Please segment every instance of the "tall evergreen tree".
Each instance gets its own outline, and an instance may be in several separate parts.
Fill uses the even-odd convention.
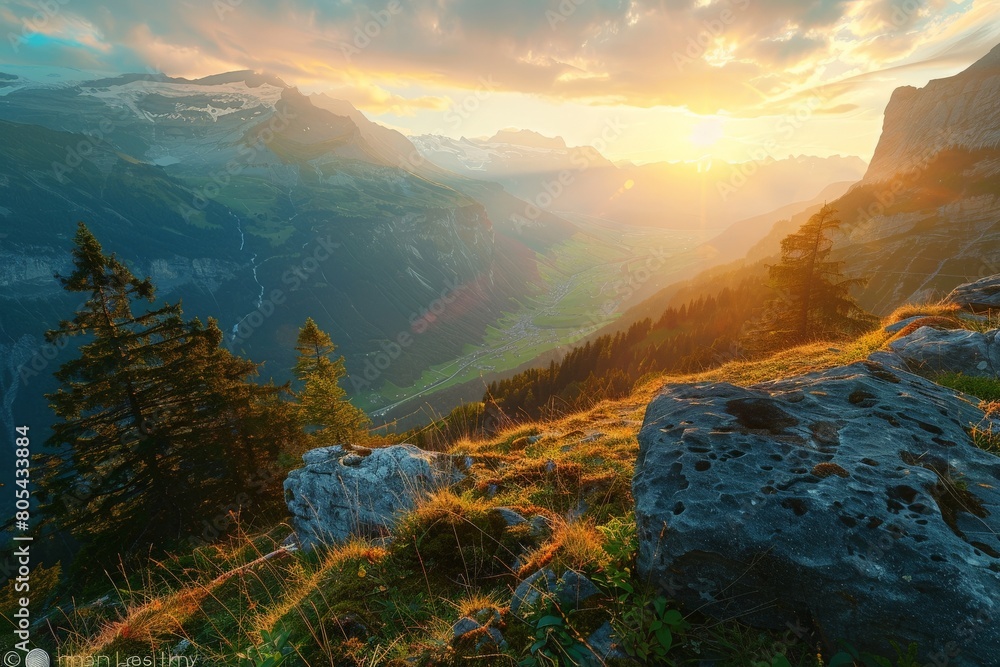
[[[280,450],[297,437],[298,427],[288,404],[281,400],[282,388],[249,382],[258,366],[221,348],[222,334],[215,322],[184,321],[179,303],[154,308],[155,289],[149,279],[140,280],[114,255],[109,256],[82,222],[75,236],[72,274],[58,277],[66,290],[90,294],[75,316],[47,334],[48,341],[79,335],[88,337],[76,358],[65,363],[55,374],[62,387],[47,397],[58,418],[44,461],[42,488],[43,511],[47,520],[75,535],[84,544],[87,562],[102,568],[110,563],[100,557],[114,552],[126,558],[160,549],[201,530],[201,523],[243,498],[258,510],[282,500],[277,483],[261,484],[259,475],[251,495],[246,483],[275,462]]]
[[[311,431],[311,436],[318,447],[347,443],[355,443],[366,438],[371,422],[365,413],[350,403],[345,391],[339,383],[346,373],[343,357],[333,358],[336,348],[328,334],[322,331],[312,319],[308,318],[299,333],[296,346],[299,355],[294,370],[296,376],[304,385],[298,396],[300,421],[303,427]]]
[[[872,316],[861,308],[851,294],[851,289],[866,284],[866,278],[844,278],[842,274],[843,262],[829,260],[833,244],[827,232],[838,229],[842,223],[831,206],[825,205],[822,209],[811,217],[799,230],[781,241],[781,262],[769,267],[770,285],[780,295],[768,304],[760,326],[751,335],[750,346],[760,349],[772,349],[789,346],[816,339],[841,336],[861,331],[873,321]]]

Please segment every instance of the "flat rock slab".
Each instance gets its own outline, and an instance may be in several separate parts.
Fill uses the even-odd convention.
[[[353,536],[383,536],[389,533],[401,514],[413,508],[418,500],[429,492],[460,481],[464,476],[451,457],[422,450],[412,445],[395,445],[390,447],[370,449],[335,446],[311,450],[303,455],[304,467],[290,472],[284,484],[285,496],[294,527],[304,548],[308,549],[317,544],[332,544],[342,542]]]
[[[912,333],[890,343],[889,348],[900,360],[904,367],[918,374],[931,376],[941,373],[959,373],[970,376],[985,377],[996,377],[1000,368],[1000,340],[996,340],[998,331],[979,332],[961,329],[945,330],[929,327],[921,327]]]
[[[918,643],[924,657],[954,642],[959,652],[949,665],[993,665],[1000,649],[1000,458],[974,447],[966,430],[970,425],[984,423],[985,414],[959,394],[917,376],[870,361],[746,388],[726,384],[672,385],[649,405],[639,438],[640,448],[633,485],[639,534],[639,571],[672,597],[717,618],[738,617],[754,626],[780,628],[809,625],[828,643],[843,639],[860,649],[894,656],[887,639]]]
[[[983,279],[958,286],[946,297],[946,301],[957,304],[963,308],[972,312],[983,312],[991,310],[1000,310],[1000,275],[993,275]]]

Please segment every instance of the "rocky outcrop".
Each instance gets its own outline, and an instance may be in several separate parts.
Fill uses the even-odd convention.
[[[315,449],[303,455],[304,467],[291,471],[284,484],[286,500],[294,527],[304,548],[341,542],[353,536],[386,536],[401,514],[413,508],[416,502],[429,492],[457,482],[464,476],[451,457],[422,450],[412,445],[405,444],[375,449],[338,446]]]
[[[960,373],[967,376],[996,377],[1000,374],[1000,342],[997,338],[998,331],[980,332],[961,329],[953,330],[923,326],[910,334],[889,343],[890,354],[896,357],[896,364],[915,373],[929,377],[944,373]],[[893,359],[888,355],[879,355],[879,359],[892,363]]]
[[[946,297],[946,301],[957,304],[964,309],[974,312],[981,312],[1000,309],[1000,275],[992,275],[979,280],[963,284],[957,287]]]
[[[1000,458],[974,447],[968,428],[992,425],[973,400],[899,369],[870,361],[745,388],[722,383],[670,386],[648,406],[633,485],[640,544],[639,574],[691,608],[719,618],[737,617],[758,626],[815,632],[815,641],[845,640],[859,649],[891,655],[888,639],[918,643],[923,656],[940,651],[950,642],[957,654],[949,664],[991,665],[1000,649],[1000,635],[996,631],[1000,604]]]
[[[888,181],[900,173],[920,168],[932,154],[947,148],[961,148],[972,151],[997,148],[1000,144],[1000,46],[996,46],[989,54],[957,76],[931,81],[922,89],[906,86],[895,90],[886,109],[882,134],[865,177],[865,182]]]

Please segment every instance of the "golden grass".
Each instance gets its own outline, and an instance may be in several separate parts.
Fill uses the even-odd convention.
[[[456,521],[475,513],[488,511],[489,507],[486,503],[464,494],[460,496],[450,489],[440,489],[430,494],[425,498],[419,501],[411,514],[411,518],[421,523],[428,523],[441,520]]]
[[[125,639],[138,641],[155,648],[163,638],[182,634],[185,623],[197,613],[203,600],[207,599],[214,585],[204,586],[198,585],[181,590],[162,597],[155,597],[144,603],[129,609],[121,620],[106,624],[95,637],[86,642],[86,648],[80,653],[93,655],[102,653],[104,649],[119,640]]]
[[[382,561],[389,553],[384,547],[376,546],[365,540],[358,538],[327,550],[322,559],[319,567],[312,572],[299,568],[300,577],[287,586],[285,594],[278,603],[270,607],[260,616],[255,624],[257,630],[270,630],[276,626],[279,620],[301,604],[315,591],[320,588],[324,580],[328,578],[331,572],[352,561],[365,561],[372,564]]]
[[[591,520],[582,518],[567,520],[557,515],[550,519],[553,524],[553,534],[549,540],[527,556],[518,573],[522,577],[548,565],[557,564],[567,569],[588,570],[597,568],[605,564],[609,558],[603,548],[604,537]]]
[[[935,303],[913,304],[906,304],[899,307],[882,321],[886,324],[891,324],[912,317],[920,316],[935,317],[955,317],[961,310],[960,306],[954,303],[934,302]]]
[[[453,603],[459,617],[467,616],[475,618],[482,610],[500,609],[505,605],[498,593],[486,594],[478,592],[471,592],[466,596]]]

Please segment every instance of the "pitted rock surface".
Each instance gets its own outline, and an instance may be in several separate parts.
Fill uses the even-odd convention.
[[[329,544],[341,542],[355,535],[380,536],[387,535],[400,515],[413,507],[418,499],[428,492],[460,481],[464,475],[455,467],[452,457],[425,451],[407,444],[369,450],[337,446],[315,449],[303,454],[304,467],[291,471],[284,484],[285,496],[295,530],[306,550],[318,543]]]
[[[669,386],[647,409],[633,485],[639,534],[639,570],[669,595],[718,618],[738,617],[756,626],[786,628],[788,623],[809,623],[825,641],[845,640],[861,650],[894,655],[886,640],[916,641],[926,656],[961,636],[960,655],[948,664],[991,665],[1000,647],[1000,458],[974,447],[966,429],[985,422],[984,412],[959,394],[909,373],[870,361],[741,389],[728,383]]]

